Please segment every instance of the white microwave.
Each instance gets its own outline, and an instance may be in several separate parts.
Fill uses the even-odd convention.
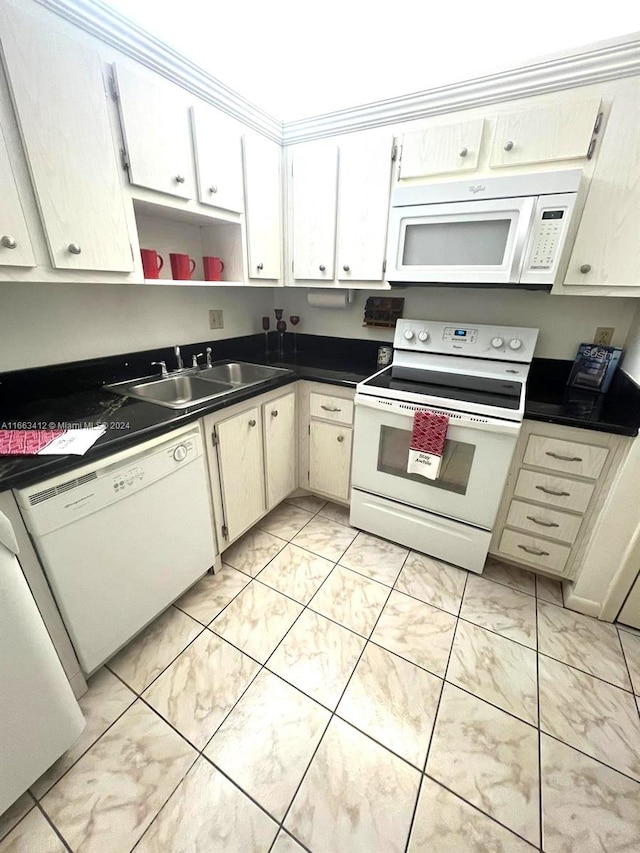
[[[568,170],[396,188],[392,195],[389,225],[386,279],[391,283],[452,284],[479,286],[502,285],[522,285],[547,288],[555,282],[561,262],[570,248],[568,237],[576,232],[571,226],[582,178],[581,169]]]

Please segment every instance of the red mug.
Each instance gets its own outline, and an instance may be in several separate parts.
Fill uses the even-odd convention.
[[[172,278],[175,280],[190,280],[196,265],[196,262],[190,258],[187,254],[175,253],[170,253],[170,260],[172,272]]]
[[[163,266],[163,259],[155,250],[149,249],[142,249],[140,250],[142,261],[144,277],[146,279],[159,279],[159,272]]]
[[[220,281],[224,265],[222,261],[219,257],[214,257],[207,256],[203,257],[204,277],[206,281]]]

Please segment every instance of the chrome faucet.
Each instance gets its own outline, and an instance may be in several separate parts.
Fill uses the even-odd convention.
[[[183,361],[181,355],[180,348],[177,344],[174,348],[174,352],[176,357],[177,363],[177,368],[178,370],[182,370],[184,366]]]
[[[197,369],[198,365],[199,367],[197,359],[203,355],[203,353],[192,354],[192,367]]]
[[[168,378],[168,373],[166,363],[165,361],[155,361],[151,362],[152,366],[156,365],[161,367],[161,378]]]
[[[212,348],[207,346],[206,351],[206,365],[209,369],[212,365],[212,358],[211,360]]]

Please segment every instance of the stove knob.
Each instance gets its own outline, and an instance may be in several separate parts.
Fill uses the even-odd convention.
[[[187,454],[187,448],[181,444],[176,447],[173,452],[173,457],[175,461],[180,462],[186,458]]]
[[[429,338],[429,333],[425,330],[423,330],[418,333],[418,339],[422,342],[426,342]]]
[[[521,348],[522,346],[522,341],[519,339],[515,338],[509,341],[509,348],[513,350],[517,350]]]
[[[413,331],[414,330],[409,329],[404,332],[404,337],[406,340],[410,340],[414,339],[415,335]]]
[[[504,344],[504,339],[501,337],[494,337],[491,341],[491,346],[494,348],[501,348]]]

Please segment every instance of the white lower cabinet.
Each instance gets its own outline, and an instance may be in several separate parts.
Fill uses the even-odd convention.
[[[335,497],[339,500],[346,502],[349,498],[350,482],[350,469],[352,442],[352,428],[318,421],[311,421],[310,426],[310,453],[309,486],[310,490]]]
[[[568,580],[576,579],[589,544],[591,532],[625,452],[624,440],[612,434],[525,420],[519,439],[493,535],[490,552],[496,556],[540,572]]]
[[[268,511],[295,490],[297,481],[296,462],[297,453],[296,416],[296,392],[289,387],[264,394],[225,410],[211,414],[204,419],[210,477],[219,546],[222,551],[252,526]]]

